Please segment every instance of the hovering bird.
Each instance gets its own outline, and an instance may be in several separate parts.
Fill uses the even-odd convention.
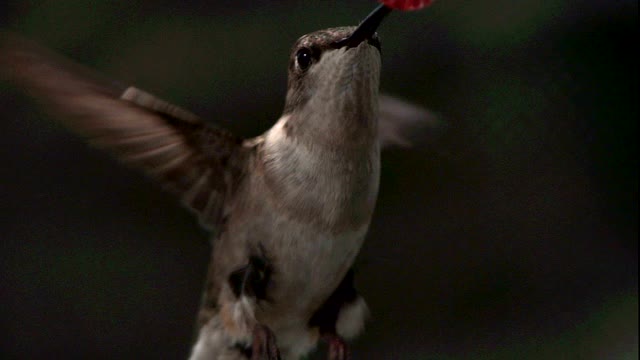
[[[36,99],[60,121],[94,146],[108,151],[124,163],[142,171],[180,199],[212,234],[212,256],[197,322],[197,337],[190,359],[297,359],[314,349],[319,339],[328,340],[330,359],[345,359],[350,356],[344,339],[356,336],[363,328],[368,312],[366,304],[354,288],[352,265],[364,241],[377,198],[380,170],[380,148],[390,145],[406,146],[417,129],[433,127],[434,117],[424,109],[378,93],[382,53],[376,29],[390,9],[382,5],[357,27],[340,27],[317,31],[299,38],[292,47],[288,69],[288,87],[283,114],[269,130],[256,138],[242,139],[136,87],[122,87],[14,35],[2,34],[0,52],[3,75]]]

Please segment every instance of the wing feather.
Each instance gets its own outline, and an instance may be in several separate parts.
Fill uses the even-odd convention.
[[[113,82],[102,79],[88,70],[15,35],[9,34],[0,34],[0,61],[2,76],[42,104],[44,108],[68,128],[82,136],[92,145],[109,152],[128,165],[142,171],[180,198],[183,204],[198,215],[203,225],[213,230],[222,220],[224,203],[242,177],[247,150],[242,144],[242,140],[222,129],[207,124],[192,113],[134,87],[125,88]]]
[[[379,104],[380,108],[379,127],[379,137],[382,148],[399,147],[406,147],[430,145],[434,143],[436,138],[440,136],[446,127],[444,122],[439,116],[427,109],[420,106],[392,96],[386,95],[380,95]]]

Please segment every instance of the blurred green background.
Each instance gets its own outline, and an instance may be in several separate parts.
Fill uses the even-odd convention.
[[[638,359],[638,183],[637,140],[638,96],[638,5],[636,1],[556,0],[493,0],[481,1],[441,0],[422,12],[391,14],[379,31],[383,46],[382,90],[416,102],[441,114],[447,125],[444,135],[412,150],[394,150],[384,153],[381,192],[372,228],[357,264],[357,285],[369,302],[373,317],[365,334],[354,343],[355,359]],[[191,216],[139,174],[123,168],[106,155],[84,145],[7,84],[0,84],[0,160],[2,164],[0,250],[0,355],[6,359],[69,358],[186,358],[210,250],[206,236]],[[299,36],[321,28],[357,24],[376,4],[372,1],[58,1],[8,1],[0,11],[1,26],[20,32],[115,79],[146,89],[247,137],[261,134],[278,118],[284,101],[288,49]]]

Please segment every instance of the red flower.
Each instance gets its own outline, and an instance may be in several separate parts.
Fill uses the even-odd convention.
[[[408,11],[413,10],[417,10],[430,5],[435,0],[381,0],[379,1],[388,7],[395,9]]]

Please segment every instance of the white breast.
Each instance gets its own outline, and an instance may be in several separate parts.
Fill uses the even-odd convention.
[[[354,230],[369,222],[378,192],[380,165],[379,160],[379,148],[377,144],[369,149],[364,149],[355,156],[351,153],[344,154],[334,148],[330,151],[317,144],[300,142],[295,138],[287,135],[284,127],[288,119],[287,115],[278,121],[265,137],[264,155],[265,172],[274,178],[282,192],[278,194],[282,201],[288,202],[290,206],[312,211],[327,224],[349,224],[353,226],[340,227],[346,230]]]

